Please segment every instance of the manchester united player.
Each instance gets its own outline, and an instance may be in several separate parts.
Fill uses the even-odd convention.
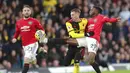
[[[36,61],[36,52],[38,48],[38,43],[35,37],[35,33],[37,29],[41,30],[45,31],[44,30],[41,25],[38,21],[39,20],[33,19],[35,18],[30,17],[32,13],[31,7],[27,5],[25,5],[22,10],[22,12],[23,18],[17,21],[16,26],[16,31],[12,40],[13,44],[14,43],[16,42],[19,35],[21,36],[22,44],[22,46],[24,50],[24,68],[22,72],[23,73],[27,73],[27,72],[29,69],[29,64],[30,64],[34,61]]]
[[[69,38],[59,39],[61,38],[49,39],[45,38],[43,41],[44,43],[51,42],[49,43],[55,42],[55,44],[66,44],[77,45],[79,47],[83,47],[87,48],[89,55],[88,53],[88,58],[86,58],[87,62],[93,66],[95,66],[94,68],[97,68],[98,72],[97,70],[97,73],[101,73],[99,69],[98,70],[98,66],[95,65],[97,65],[95,62],[95,58],[97,50],[98,50],[100,39],[100,34],[102,30],[103,24],[105,24],[107,22],[111,22],[111,23],[115,22],[120,21],[120,18],[109,18],[99,13],[103,12],[101,11],[103,10],[99,7],[94,6],[91,10],[90,13],[90,14],[92,17],[93,18],[89,19],[87,28],[86,32],[87,30],[86,36],[90,36],[88,37],[80,38],[72,39],[74,38]]]

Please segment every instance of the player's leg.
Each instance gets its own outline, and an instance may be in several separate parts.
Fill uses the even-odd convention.
[[[77,49],[74,60],[74,69],[73,73],[79,73],[80,68],[79,65],[80,61],[82,57],[83,48],[75,48]]]
[[[110,69],[106,61],[101,61],[99,62],[98,62],[100,66],[107,68],[109,71]]]
[[[24,68],[22,72],[23,73],[27,73],[29,69],[29,64],[31,64],[33,63],[31,62],[36,63],[36,52],[38,48],[38,43],[37,42],[23,47],[24,49],[24,54],[25,52],[24,59]]]
[[[33,44],[32,49],[32,55],[31,62],[29,63],[33,64],[34,67],[37,67],[36,63],[37,64],[36,54],[37,55],[36,53],[38,49],[38,42],[37,42]]]
[[[77,45],[79,48],[78,47],[79,51],[78,50],[75,56],[74,65],[74,73],[79,73],[79,63],[81,59],[82,55],[81,57],[82,54],[80,54],[84,52],[82,50],[84,49],[80,49],[86,46],[86,38],[80,38],[76,39],[70,39],[66,41],[67,43],[73,45]]]
[[[101,71],[100,71],[98,63],[95,61],[95,56],[96,54],[92,52],[90,52],[88,56],[87,62],[93,67],[96,72],[97,73],[101,73]]]
[[[99,66],[95,61],[96,52],[97,52],[99,44],[98,43],[95,39],[87,37],[88,38],[86,38],[88,42],[87,43],[89,55],[88,56],[87,61],[94,69],[97,73],[101,73],[100,68],[99,70]]]
[[[46,38],[43,40],[43,43],[52,44],[67,44],[66,41],[68,39],[58,38],[48,38],[50,39]]]
[[[75,58],[75,63],[79,63],[79,62],[81,58],[81,51],[83,53],[82,49],[83,51],[83,49],[80,48],[87,47],[86,43],[87,45],[86,37],[83,38],[71,39],[66,40],[67,43],[73,45],[77,45],[77,46],[79,50],[80,51],[77,51]]]
[[[46,39],[42,40],[42,43],[53,44],[65,44],[76,45],[74,46],[78,45],[78,43],[76,39],[70,38],[49,38],[51,39],[45,38]]]
[[[29,69],[29,59],[28,58],[24,58],[24,67],[22,73],[27,73]]]
[[[79,63],[81,59],[82,58],[83,58],[85,50],[85,48],[83,47],[79,47],[81,48],[77,48],[77,51],[75,55],[74,62],[75,63]]]
[[[78,41],[76,39],[70,38],[71,39],[67,39],[66,42],[68,44],[78,46]]]
[[[62,44],[68,44],[76,46],[82,47],[86,46],[86,41],[83,41],[87,39],[84,37],[84,38],[80,38],[76,39],[72,38],[60,38],[48,39],[48,43]],[[85,44],[84,45],[84,43],[85,43]]]
[[[69,45],[68,48],[69,48],[67,52],[67,56],[66,54],[64,61],[64,65],[67,66],[74,64],[74,72],[72,73],[79,73],[79,61],[81,58],[80,57],[81,55],[79,47],[78,49],[77,46],[75,46]],[[78,60],[78,61],[77,62],[77,60]]]
[[[30,57],[30,53],[28,53],[30,49],[30,47],[26,46],[23,47],[24,51],[24,67],[22,71],[22,73],[27,73],[29,69]]]
[[[77,46],[72,46],[70,45],[69,44],[67,53],[64,59],[64,65],[67,66],[71,65],[76,53],[76,50]],[[74,51],[74,49],[75,49],[75,50]]]

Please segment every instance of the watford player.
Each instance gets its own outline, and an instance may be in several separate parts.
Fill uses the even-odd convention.
[[[30,17],[32,13],[31,7],[27,5],[25,5],[22,10],[22,12],[23,18],[17,21],[16,25],[16,29],[13,39],[12,38],[12,43],[15,43],[16,42],[19,35],[21,36],[23,51],[24,49],[24,68],[22,72],[23,73],[27,73],[27,72],[29,69],[29,64],[32,64],[32,62],[36,62],[36,52],[38,48],[38,42],[36,38],[35,37],[35,33],[37,29],[42,30],[44,31],[43,27],[41,25],[38,20],[34,19],[35,18]]]
[[[76,8],[74,8],[73,10],[72,8],[70,15],[71,15],[71,19],[70,20],[66,22],[66,27],[70,38],[80,38],[84,37],[85,32],[85,28],[88,22],[86,18],[80,18],[80,13],[81,13],[80,9]],[[65,66],[69,66],[69,65],[74,63],[74,73],[79,73],[79,62],[81,58],[82,57],[83,57],[84,52],[84,48],[77,48],[77,46],[69,45],[68,48],[67,54],[65,58],[64,63]]]

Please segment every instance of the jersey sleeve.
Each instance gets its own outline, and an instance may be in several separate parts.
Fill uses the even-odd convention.
[[[37,20],[35,20],[35,25],[37,29],[41,30],[45,31],[44,30],[39,21]]]
[[[104,16],[103,21],[103,23],[110,22],[110,23],[117,22],[117,19],[115,18],[110,18],[106,16]]]
[[[18,26],[18,22],[16,22],[16,24],[15,33],[13,38],[18,38],[18,37],[20,33],[20,28]]]
[[[69,36],[71,36],[73,38],[80,38],[84,36],[84,33],[79,34],[74,32],[74,30],[71,24],[72,23],[66,22],[66,27],[69,34]]]

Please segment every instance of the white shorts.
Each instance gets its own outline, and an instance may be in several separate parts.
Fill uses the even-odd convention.
[[[76,39],[78,43],[78,47],[84,47],[88,49],[88,52],[92,52],[96,54],[97,50],[98,50],[99,44],[96,39],[89,37],[85,37],[83,38],[78,38]]]
[[[38,48],[38,42],[36,42],[31,44],[30,44],[26,46],[23,46],[24,52],[24,57],[29,59],[31,61],[29,62],[36,60],[36,54],[37,56],[36,52]]]

